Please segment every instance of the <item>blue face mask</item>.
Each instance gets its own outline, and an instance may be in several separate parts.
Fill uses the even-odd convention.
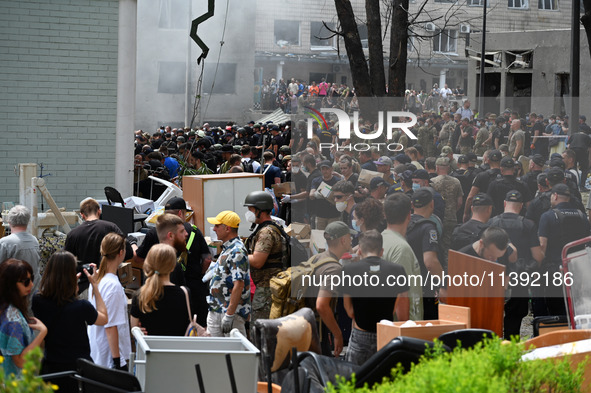
[[[361,228],[358,225],[356,220],[354,218],[352,221],[352,227],[355,231],[360,232],[361,232]]]
[[[416,183],[413,183],[412,186],[412,190],[414,191],[418,191],[416,190],[420,189],[420,184]]]

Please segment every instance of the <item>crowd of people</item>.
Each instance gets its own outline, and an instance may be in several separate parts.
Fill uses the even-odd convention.
[[[274,78],[264,79],[261,86],[260,105],[262,110],[274,110],[280,107],[286,114],[296,114],[303,111],[305,107],[337,107],[348,111],[358,109],[357,98],[355,93],[355,89],[348,86],[344,83],[339,84],[327,82],[325,78],[321,78],[320,82],[312,81],[310,83],[292,78],[287,82],[282,79],[278,81]]]
[[[569,117],[529,113],[524,116],[508,109],[501,113],[478,114],[473,111],[469,100],[463,100],[458,108],[453,100],[463,93],[446,88],[432,91],[434,110],[428,110],[422,97],[416,110],[418,122],[411,130],[415,138],[399,130],[395,131],[391,143],[397,143],[404,149],[394,152],[380,150],[380,136],[374,145],[363,149],[353,148],[360,139],[338,140],[338,122],[327,116],[328,127],[313,126],[313,138],[307,139],[307,124],[302,121],[277,125],[248,123],[244,128],[229,123],[224,130],[201,127],[175,145],[190,143],[209,159],[208,168],[214,173],[246,171],[264,173],[266,189],[277,183],[293,182],[293,193],[269,201],[269,213],[290,222],[308,223],[315,229],[326,230],[333,222],[342,223],[357,233],[351,237],[352,246],[344,253],[331,254],[337,261],[348,252],[363,256],[361,235],[376,230],[383,244],[381,259],[403,265],[406,274],[437,275],[447,270],[448,250],[452,249],[506,264],[507,274],[557,273],[560,262],[560,252],[566,243],[589,235],[588,204],[584,207],[581,192],[586,192],[591,134],[584,115],[578,119],[578,132],[569,132]],[[535,316],[566,314],[560,287],[531,288],[526,285],[516,285],[511,291],[505,309],[504,332],[506,337],[520,334],[521,321],[531,307]],[[410,286],[408,290],[408,318],[413,319],[436,319],[438,302],[446,296],[445,287],[433,290]],[[376,334],[371,323],[356,321],[353,308],[340,312],[353,317],[353,333],[342,324],[332,323],[326,312],[322,319],[337,345],[343,338],[343,330],[353,337],[357,334],[355,326],[370,326],[369,331],[359,329],[364,333]],[[270,305],[270,295],[261,290],[252,306],[258,310]],[[271,268],[257,284],[267,288],[268,279],[277,273]],[[361,120],[362,133],[371,133],[377,125]],[[252,276],[265,264],[249,262]],[[330,198],[320,191],[327,186],[331,188]],[[346,298],[346,294],[338,293],[335,297]],[[407,98],[417,93],[408,91]],[[558,238],[550,233],[562,233]]]
[[[327,127],[314,126],[312,139],[307,138],[306,122],[274,124],[250,122],[242,127],[230,122],[223,128],[206,124],[195,129],[163,127],[152,134],[135,131],[135,182],[137,195],[153,198],[149,174],[176,182],[182,187],[183,176],[249,172],[263,174],[265,189],[244,195],[244,205],[249,210],[243,219],[233,211],[209,212],[208,221],[223,244],[220,254],[213,257],[200,229],[184,221],[188,208],[182,197],[169,200],[155,227],[150,229],[139,247],[134,236],[125,236],[116,225],[102,220],[100,204],[90,197],[81,202],[80,212],[84,222],[66,235],[65,250],[53,253],[40,277],[38,243],[26,230],[31,214],[24,206],[16,206],[5,216],[12,234],[0,240],[0,350],[5,357],[4,370],[18,375],[25,354],[45,341],[42,372],[48,373],[75,369],[76,358],[85,358],[103,366],[125,370],[130,357],[130,325],[153,335],[184,335],[193,313],[211,336],[224,336],[236,328],[247,337],[249,324],[269,317],[272,308],[271,279],[286,268],[285,259],[290,241],[273,217],[281,217],[285,223],[305,223],[323,232],[327,250],[311,258],[319,266],[312,274],[321,277],[346,273],[380,272],[378,276],[437,276],[447,271],[449,249],[504,264],[507,274],[559,273],[563,245],[590,234],[590,224],[580,192],[585,192],[591,139],[585,116],[579,118],[578,132],[568,135],[568,118],[530,113],[524,116],[509,110],[499,114],[474,114],[467,99],[455,112],[420,111],[412,136],[398,130],[391,141],[405,148],[395,152],[380,150],[379,144],[356,151],[356,139],[337,140],[337,124],[329,117]],[[319,319],[323,353],[338,356],[347,344],[347,360],[360,365],[376,351],[376,323],[382,319],[401,320],[437,319],[439,302],[446,300],[446,286],[432,288],[413,281],[364,298],[353,287],[333,288],[325,284],[313,289],[307,302]],[[566,314],[560,286],[531,287],[520,281],[506,294],[504,336],[519,335],[521,324],[531,305],[535,316]],[[131,259],[143,266],[144,277],[127,314],[127,298],[115,274],[120,262]],[[245,242],[238,235],[238,226],[252,224],[256,229]],[[292,191],[276,197],[272,185],[290,182]],[[56,382],[64,392],[76,390],[64,380]],[[362,121],[363,133],[371,133],[375,125]],[[87,286],[87,295],[78,295]]]
[[[321,78],[320,82],[313,81],[309,83],[293,78],[287,82],[283,79],[268,78],[264,79],[260,87],[260,110],[273,110],[280,108],[287,114],[293,114],[302,113],[306,107],[338,108],[350,112],[360,109],[355,89],[344,83],[327,82],[325,78]],[[464,98],[464,90],[459,86],[453,89],[446,84],[440,88],[436,82],[430,91],[410,89],[405,90],[404,109],[417,114],[427,111],[442,112],[445,107],[455,113],[459,108],[460,104]]]

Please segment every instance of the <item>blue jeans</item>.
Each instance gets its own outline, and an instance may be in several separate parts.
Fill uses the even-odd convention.
[[[377,352],[377,333],[368,332],[353,328],[351,334],[349,341],[345,360],[354,364],[361,365]]]

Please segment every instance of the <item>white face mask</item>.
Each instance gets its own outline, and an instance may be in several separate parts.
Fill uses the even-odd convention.
[[[255,213],[254,213],[250,210],[245,213],[245,218],[247,222],[254,223],[256,222],[256,217]]]
[[[348,203],[345,201],[338,201],[340,202],[336,202],[335,206],[337,211],[339,212],[343,212],[346,208]]]
[[[292,173],[295,174],[299,173],[300,172],[300,168],[299,166],[296,166],[292,167]]]

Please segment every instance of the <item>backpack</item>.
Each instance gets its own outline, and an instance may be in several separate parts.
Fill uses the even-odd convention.
[[[242,162],[242,165],[244,172],[253,173],[254,173],[254,167],[253,169],[252,159],[250,159],[250,160]]]
[[[272,301],[269,319],[276,319],[290,314],[302,308],[306,307],[305,295],[306,287],[303,278],[305,276],[311,277],[314,273],[315,269],[327,263],[339,263],[333,257],[328,257],[314,261],[315,256],[297,266],[293,266],[277,274],[270,279],[271,299]]]

